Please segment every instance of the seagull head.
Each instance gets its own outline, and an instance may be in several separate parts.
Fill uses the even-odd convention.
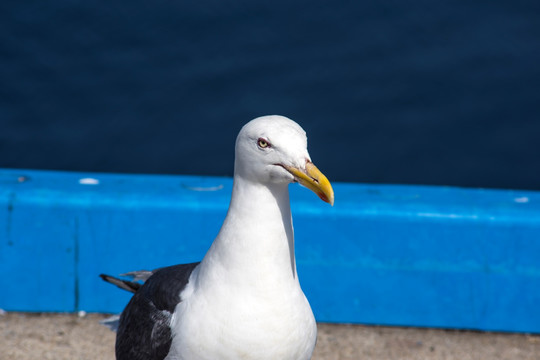
[[[283,116],[272,115],[256,118],[245,125],[241,130],[236,141],[235,176],[239,176],[247,180],[264,184],[287,184],[293,182],[297,182],[316,193],[322,200],[333,205],[334,195],[332,187],[329,181],[317,168],[312,162],[307,149],[307,139],[305,131],[295,122]]]

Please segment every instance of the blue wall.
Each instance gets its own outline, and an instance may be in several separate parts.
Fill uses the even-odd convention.
[[[540,192],[481,190],[438,187],[366,185],[335,183],[336,204],[331,208],[307,190],[295,185],[290,186],[296,237],[298,271],[305,292],[319,321],[531,332],[540,332]],[[0,170],[0,308],[10,311],[71,311],[120,312],[130,295],[98,279],[98,273],[120,274],[124,272],[200,260],[216,235],[227,210],[232,182],[230,178],[177,176],[121,175],[20,170]],[[80,184],[84,178],[98,179],[99,184]]]

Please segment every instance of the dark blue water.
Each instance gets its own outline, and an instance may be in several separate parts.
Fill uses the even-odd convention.
[[[297,120],[308,131],[311,157],[332,181],[429,184],[503,188],[540,189],[540,1],[532,1],[302,1],[198,1],[55,1],[3,1],[0,5],[0,167],[117,172],[232,175],[234,139],[241,126],[251,118],[266,114],[282,114]]]

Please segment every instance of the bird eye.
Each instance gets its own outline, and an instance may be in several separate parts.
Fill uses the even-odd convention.
[[[269,142],[266,140],[262,138],[259,138],[258,141],[258,146],[261,148],[266,148],[270,146]]]

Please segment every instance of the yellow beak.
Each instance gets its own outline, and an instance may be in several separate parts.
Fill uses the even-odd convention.
[[[305,172],[295,167],[282,165],[284,168],[292,174],[299,183],[314,192],[324,201],[333,206],[334,202],[334,193],[331,185],[325,175],[321,173],[315,165],[307,160]]]

